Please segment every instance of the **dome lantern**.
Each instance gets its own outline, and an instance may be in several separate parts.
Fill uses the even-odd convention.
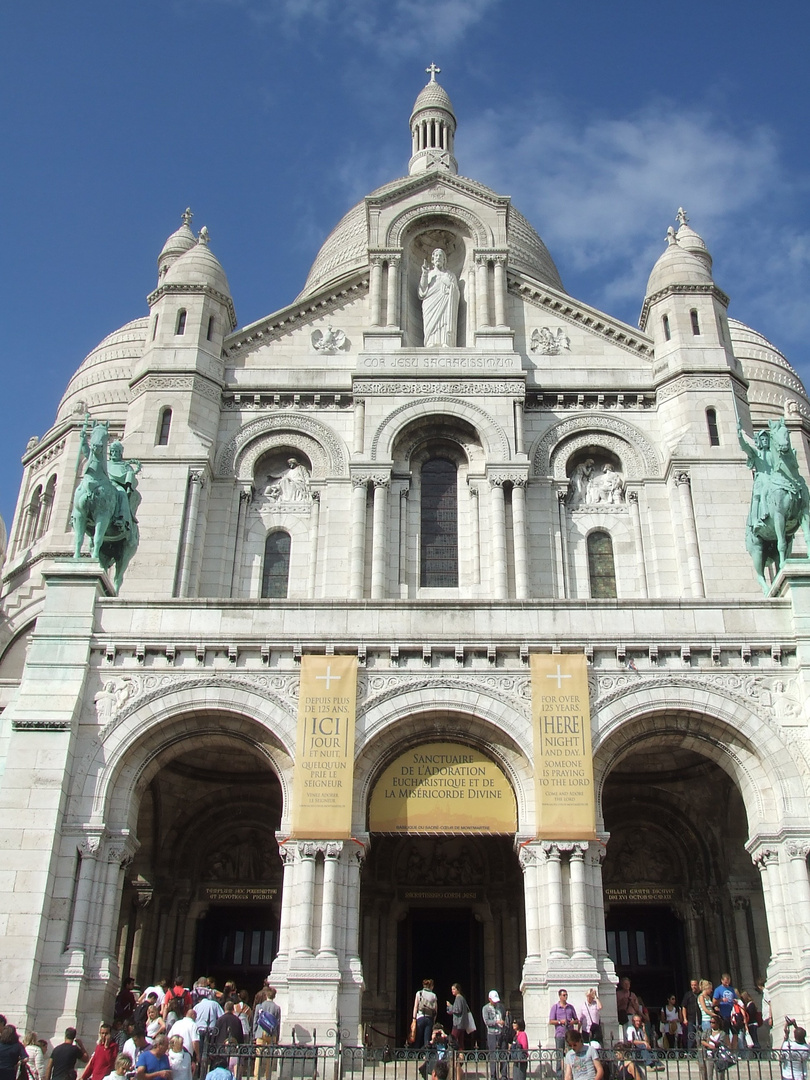
[[[182,224],[166,241],[158,258],[159,282],[161,281],[172,264],[195,245],[197,241],[190,227],[193,215],[190,208],[186,208],[182,216]]]
[[[458,166],[452,151],[456,126],[456,119],[449,96],[436,80],[436,75],[442,70],[433,63],[426,70],[430,77],[428,82],[417,97],[410,118],[410,127],[412,138],[412,154],[409,164],[409,174],[414,175],[433,169],[444,169],[454,174],[458,174]]]

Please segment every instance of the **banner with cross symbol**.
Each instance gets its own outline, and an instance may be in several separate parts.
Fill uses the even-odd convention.
[[[532,654],[531,661],[532,703],[536,807],[536,835],[545,839],[591,839],[595,837],[595,808],[591,740],[591,727],[586,658],[583,653],[570,654]]]
[[[301,661],[296,754],[293,774],[292,835],[300,839],[345,839],[351,836],[357,673],[357,656],[303,655]]]

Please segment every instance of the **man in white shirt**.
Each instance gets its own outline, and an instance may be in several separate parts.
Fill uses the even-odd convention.
[[[197,1014],[196,1009],[188,1009],[185,1016],[173,1024],[168,1033],[169,1039],[178,1034],[183,1040],[183,1046],[192,1056],[195,1061],[199,1059],[199,1036],[197,1026]]]
[[[203,1033],[214,1027],[217,1021],[223,1014],[223,1009],[217,1001],[209,998],[201,998],[196,1004],[194,1008],[198,1037]]]
[[[135,1065],[141,1052],[150,1048],[150,1043],[146,1036],[145,1027],[142,1023],[134,1026],[132,1036],[126,1040],[122,1048],[121,1053],[130,1057],[133,1065]]]
[[[810,1048],[806,1042],[806,1030],[801,1027],[794,1027],[793,1038],[790,1038],[790,1027],[794,1025],[792,1021],[785,1024],[785,1035],[780,1052],[781,1076],[783,1080],[805,1080],[807,1073],[808,1059],[810,1055]]]

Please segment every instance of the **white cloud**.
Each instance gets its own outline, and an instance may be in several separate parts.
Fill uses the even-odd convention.
[[[461,126],[457,146],[461,170],[510,195],[539,231],[558,263],[568,289],[630,321],[635,321],[652,265],[663,250],[666,229],[681,204],[713,253],[716,282],[732,296],[732,312],[782,342],[798,344],[810,327],[805,289],[810,265],[810,237],[790,228],[800,181],[787,173],[774,132],[763,126],[731,130],[711,108],[685,109],[663,100],[625,116],[581,119],[555,100],[537,98],[518,111],[490,112]]]

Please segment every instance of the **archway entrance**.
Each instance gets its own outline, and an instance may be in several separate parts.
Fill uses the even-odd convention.
[[[677,733],[660,733],[638,741],[607,776],[602,801],[605,826],[610,835],[603,871],[608,950],[620,976],[626,975],[652,1012],[657,1011],[671,992],[681,999],[692,978],[716,979],[723,970],[731,971],[737,989],[753,989],[755,977],[763,972],[770,952],[759,876],[744,848],[748,833],[745,805],[733,780],[719,765],[693,748],[686,748]]]
[[[396,757],[380,772],[369,801],[369,828],[372,840],[361,883],[361,947],[365,980],[364,1017],[373,1042],[404,1044],[415,993],[425,978],[433,978],[439,1002],[438,1022],[446,1022],[445,1006],[453,983],[459,982],[475,1016],[479,1016],[488,990],[496,986],[509,1007],[520,1016],[520,977],[525,948],[523,881],[513,842],[517,824],[515,796],[501,766],[477,749],[454,741],[419,744]]]
[[[274,833],[281,819],[282,796],[279,782],[260,752],[241,739],[227,735],[226,720],[218,735],[191,736],[165,749],[160,765],[142,792],[137,827],[139,849],[128,874],[121,907],[119,961],[123,977],[130,973],[141,986],[180,974],[187,983],[200,974],[212,975],[220,985],[229,978],[252,993],[260,987],[277,951],[281,902],[282,868]]]

